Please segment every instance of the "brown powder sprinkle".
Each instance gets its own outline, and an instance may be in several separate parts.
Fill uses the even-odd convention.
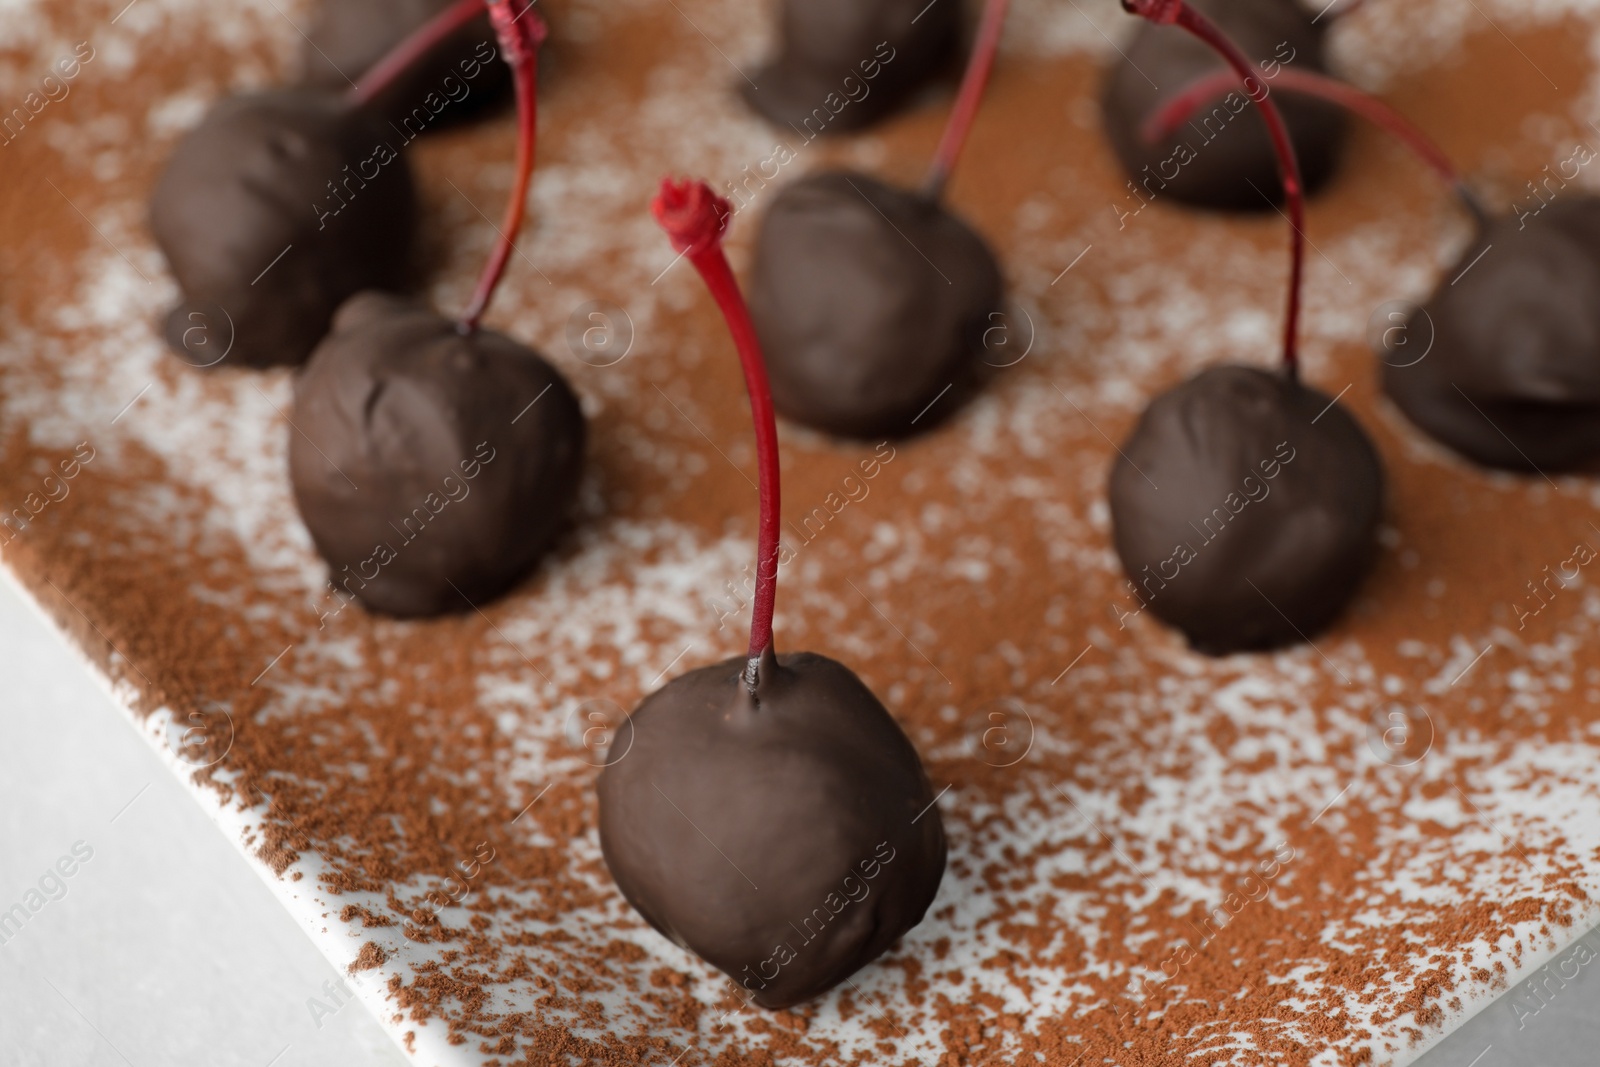
[[[387,961],[387,955],[382,948],[375,943],[371,941],[364,943],[355,960],[350,963],[347,969],[347,973],[354,974],[359,971],[375,969],[382,966]]]

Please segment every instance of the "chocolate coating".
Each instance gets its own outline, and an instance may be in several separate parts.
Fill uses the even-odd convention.
[[[486,12],[440,42],[373,101],[372,107],[387,120],[403,125],[409,117],[406,136],[469,119],[509,99],[512,77],[509,66],[499,58],[496,37]],[[339,93],[347,89],[411,34],[450,6],[453,0],[324,0],[302,48],[302,83]]]
[[[1240,366],[1223,366],[1204,371],[1156,398],[1148,407],[1114,465],[1109,487],[1114,543],[1130,582],[1153,613],[1183,631],[1197,651],[1215,655],[1272,648],[1308,639],[1332,621],[1350,601],[1374,557],[1383,496],[1382,468],[1372,443],[1354,419],[1328,396],[1273,372]]]
[[[985,333],[1002,309],[1003,282],[994,255],[975,231],[920,193],[899,190],[862,174],[833,170],[787,185],[774,200],[758,233],[750,290],[751,313],[764,349],[777,411],[799,422],[848,437],[877,438],[928,429],[951,412],[975,382]]]
[[[780,47],[776,56],[740,86],[745,100],[765,117],[808,138],[861,129],[894,112],[956,56],[961,37],[961,4],[956,0],[790,0],[783,0],[780,12]]]
[[[946,862],[946,840],[934,796],[916,751],[884,707],[853,673],[835,661],[806,652],[775,657],[764,657],[754,701],[743,684],[744,658],[683,674],[645,699],[617,734],[599,781],[599,824],[603,856],[621,892],[654,928],[743,984],[760,1006],[779,1010],[818,996],[872,961],[921,920],[936,895]]]
[[[1509,217],[1491,222],[1450,270],[1430,300],[1406,323],[1402,345],[1380,353],[1382,388],[1411,421],[1442,443],[1482,465],[1518,471],[1592,469],[1600,459],[1600,197],[1571,195],[1522,220]],[[1411,353],[1431,344],[1419,360]]]
[[[1147,145],[1139,130],[1151,114],[1195,79],[1227,66],[1209,47],[1179,27],[1144,23],[1108,74],[1102,96],[1102,122],[1113,149],[1143,199],[1168,197],[1201,207],[1238,211],[1267,211],[1281,196],[1281,178],[1265,123],[1241,88],[1230,106],[1222,99],[1195,114],[1191,122],[1168,137]],[[1193,0],[1193,6],[1211,19],[1256,62],[1264,85],[1271,89],[1272,63],[1317,73],[1327,73],[1323,25],[1295,0]],[[1334,105],[1289,92],[1272,94],[1290,131],[1308,193],[1322,186],[1335,172],[1347,119]]]
[[[339,310],[331,332],[297,379],[289,459],[295,500],[318,551],[331,566],[333,583],[374,610],[401,617],[467,610],[505,591],[533,567],[561,531],[579,488],[586,426],[576,397],[561,375],[537,353],[495,332],[460,335],[454,323],[394,296],[369,292],[354,297]]]
[[[209,330],[216,345],[219,312],[230,326],[228,362],[256,367],[302,363],[325,334],[338,305],[358,290],[399,288],[407,281],[416,227],[416,201],[409,165],[403,156],[388,154],[380,166],[374,149],[394,137],[375,117],[347,109],[333,95],[313,90],[282,90],[229,97],[215,106],[198,127],[180,141],[156,185],[151,208],[152,229],[183,292],[183,300],[167,319],[168,343],[190,363],[199,355],[184,340],[197,325]],[[334,196],[330,183],[338,183],[344,202]]]

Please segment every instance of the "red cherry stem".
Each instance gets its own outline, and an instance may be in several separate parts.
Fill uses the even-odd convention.
[[[956,100],[937,149],[925,185],[926,195],[932,200],[940,197],[959,158],[982,101],[993,67],[1010,0],[988,0],[974,46]]]
[[[1321,74],[1284,68],[1274,80],[1277,87],[1330,102],[1364,118],[1395,136],[1451,187],[1473,215],[1481,220],[1486,217],[1483,207],[1446,154],[1423,131],[1386,103],[1342,81]],[[1195,79],[1149,116],[1141,130],[1144,140],[1152,143],[1170,135],[1204,105],[1241,84],[1238,75],[1232,71],[1220,71]]]
[[[1298,160],[1281,113],[1256,76],[1250,59],[1218,27],[1183,0],[1122,0],[1125,10],[1160,25],[1178,25],[1215,50],[1231,67],[1265,120],[1278,161],[1291,230],[1291,269],[1283,347],[1283,359],[1286,373],[1292,381],[1298,377],[1298,329],[1304,261],[1304,191]]]
[[[485,8],[485,0],[458,0],[412,33],[363,75],[361,82],[346,92],[346,101],[356,106],[368,105],[392,85],[404,72],[448,37],[482,13]]]
[[[488,7],[491,21],[500,44],[501,54],[512,68],[518,114],[518,143],[515,181],[495,246],[485,266],[470,304],[458,322],[458,330],[466,335],[475,332],[503,276],[524,218],[528,191],[534,167],[537,136],[537,63],[539,48],[547,34],[547,25],[532,6],[531,0],[490,0]]]
[[[763,353],[745,302],[723,250],[722,241],[732,209],[727,201],[717,196],[704,181],[677,181],[667,178],[652,203],[652,212],[678,252],[691,260],[721,310],[734,341],[745,376],[757,446],[759,474],[759,520],[756,582],[745,684],[754,692],[760,660],[773,644],[772,627],[779,565],[780,485],[776,421]]]

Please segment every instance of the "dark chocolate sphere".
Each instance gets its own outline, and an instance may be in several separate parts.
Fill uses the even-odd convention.
[[[1171,136],[1146,144],[1140,128],[1159,107],[1199,77],[1227,66],[1212,49],[1180,27],[1144,23],[1108,73],[1102,100],[1102,121],[1113,150],[1139,192],[1128,196],[1144,200],[1169,198],[1202,207],[1241,211],[1269,210],[1282,194],[1279,167],[1264,120],[1241,88],[1200,110]],[[1258,78],[1271,91],[1273,65],[1325,74],[1324,24],[1312,24],[1313,14],[1294,0],[1193,0],[1193,6],[1211,19],[1257,63]],[[1286,91],[1272,92],[1293,140],[1307,190],[1312,192],[1332,177],[1347,124],[1342,111],[1330,104]]]
[[[408,280],[418,210],[407,160],[387,145],[394,135],[380,119],[348,108],[334,95],[312,90],[283,90],[229,97],[216,105],[199,125],[179,142],[156,186],[151,207],[152,228],[183,293],[183,301],[167,318],[168,343],[191,363],[198,354],[185,341],[198,326],[215,338],[226,323],[231,344],[226,361],[255,367],[302,363],[325,334],[339,304],[359,290],[399,288]]]
[[[782,0],[780,11],[780,47],[776,56],[740,86],[747,102],[766,117],[809,141],[820,135],[862,129],[894,111],[952,60],[960,44],[962,11],[960,0]]]
[[[1374,558],[1383,494],[1382,468],[1373,444],[1353,418],[1332,399],[1279,373],[1240,366],[1224,366],[1206,370],[1153,400],[1114,463],[1109,487],[1114,543],[1126,573],[1138,595],[1155,615],[1183,631],[1196,651],[1214,655],[1268,649],[1310,639],[1342,612]]]
[[[1522,220],[1509,217],[1491,222],[1450,270],[1430,300],[1406,322],[1397,344],[1382,352],[1382,387],[1409,419],[1440,442],[1482,465],[1520,471],[1551,471],[1593,468],[1600,459],[1600,197],[1571,195]]]
[[[289,459],[295,500],[318,551],[330,565],[332,583],[376,611],[398,616],[420,616],[467,610],[503,592],[528,572],[554,541],[570,512],[581,476],[586,426],[577,399],[560,373],[532,350],[494,332],[460,333],[453,322],[388,294],[364,293],[349,300],[296,382]]]
[[[820,995],[878,957],[921,920],[934,899],[945,867],[946,841],[935,798],[914,747],[878,700],[850,670],[833,660],[807,653],[771,657],[764,657],[755,698],[746,689],[742,657],[685,674],[646,698],[616,735],[599,782],[599,824],[603,856],[623,896],[661,933],[732,977],[764,1008],[781,1009]]]
[[[995,257],[979,235],[921,193],[898,189],[861,174],[834,170],[808,177],[785,187],[774,200],[757,236],[749,304],[765,352],[776,410],[793,420],[834,433],[866,439],[926,430],[950,413],[975,381],[985,333],[1002,310],[1003,283]]]
[[[512,80],[509,65],[500,58],[497,40],[486,11],[438,43],[427,55],[413,65],[371,104],[383,117],[401,127],[403,136],[410,139],[427,130],[470,118],[508,99]],[[455,0],[324,0],[302,48],[302,83],[334,91],[347,90],[405,39],[451,5]]]

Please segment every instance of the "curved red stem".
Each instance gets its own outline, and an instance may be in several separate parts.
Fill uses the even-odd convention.
[[[1282,68],[1273,81],[1275,87],[1325,100],[1360,116],[1394,135],[1451,187],[1476,217],[1485,217],[1483,208],[1449,158],[1435,142],[1403,115],[1382,101],[1343,81],[1319,73]],[[1241,84],[1239,76],[1231,69],[1202,76],[1191,82],[1150,115],[1140,130],[1146,142],[1154,142],[1170,135],[1205,104]]]
[[[534,167],[537,136],[537,61],[539,48],[548,33],[546,25],[529,0],[490,0],[489,13],[500,44],[502,55],[513,70],[518,113],[518,138],[516,172],[512,191],[496,244],[485,266],[470,304],[457,323],[461,333],[472,333],[476,330],[498,286],[514,248],[514,241],[524,219],[528,191]]]
[[[676,181],[665,178],[651,210],[679,253],[687,256],[700,274],[724,316],[740,358],[748,392],[757,446],[759,475],[759,520],[756,582],[745,684],[754,690],[760,659],[772,646],[780,541],[780,476],[775,415],[763,353],[746,304],[720,243],[732,211],[728,201],[716,196],[705,182]]]
[[[990,78],[1010,0],[988,0],[970,59],[952,111],[936,151],[925,186],[929,198],[936,199],[940,196],[958,160],[976,116]]]
[[[1292,379],[1298,376],[1298,329],[1304,261],[1304,189],[1299,164],[1287,127],[1277,106],[1266,94],[1248,56],[1208,19],[1183,0],[1122,0],[1125,9],[1154,23],[1180,26],[1215,50],[1231,67],[1265,120],[1278,159],[1291,229],[1291,272],[1284,333],[1283,358],[1286,372]],[[1260,91],[1249,90],[1253,83]]]
[[[485,11],[485,0],[458,0],[412,33],[363,75],[360,83],[346,92],[346,99],[355,106],[365,106],[382,94],[411,66],[453,33]]]

